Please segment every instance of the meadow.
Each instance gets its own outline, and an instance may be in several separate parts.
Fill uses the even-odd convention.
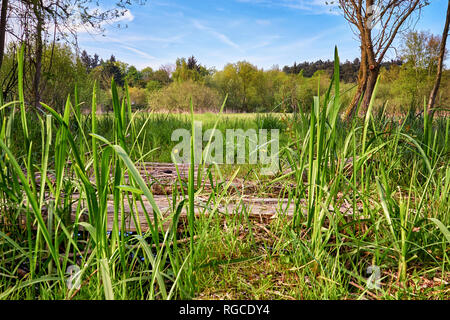
[[[91,95],[91,113],[82,115],[76,93],[69,97],[62,113],[42,102],[43,114],[29,114],[24,101],[20,62],[18,83],[19,100],[1,105],[0,158],[0,299],[449,299],[450,188],[449,145],[449,117],[432,117],[426,112],[395,117],[386,115],[387,104],[375,105],[376,91],[365,117],[343,122],[340,117],[342,107],[338,57],[336,52],[333,76],[327,91],[315,97],[310,111],[285,114],[195,114],[192,101],[191,113],[182,115],[133,112],[127,93],[120,100],[114,80],[111,87],[113,114],[97,115],[96,86]],[[142,174],[140,168],[149,162],[171,162],[171,133],[179,127],[194,131],[194,120],[203,122],[204,127],[222,131],[232,128],[280,129],[280,171],[274,176],[259,176],[258,165],[189,165],[186,178],[181,175],[181,166],[175,165],[178,176],[157,195],[167,197],[170,208],[163,213],[158,206],[154,186],[160,182]],[[276,215],[261,215],[244,200],[250,198],[277,200],[271,205]],[[136,230],[129,232],[124,225],[127,218],[135,221]],[[139,214],[145,217],[148,227],[140,226]]]

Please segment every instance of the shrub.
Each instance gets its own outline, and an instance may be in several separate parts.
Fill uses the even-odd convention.
[[[146,89],[135,87],[129,87],[128,92],[129,90],[130,101],[132,106],[137,108],[146,107],[147,105],[147,96],[148,94]]]
[[[150,110],[155,111],[174,111],[189,112],[190,108],[190,96],[192,98],[195,111],[218,111],[220,108],[221,100],[217,91],[202,84],[189,81],[184,82],[175,82],[160,90],[152,92],[149,97],[148,102]]]

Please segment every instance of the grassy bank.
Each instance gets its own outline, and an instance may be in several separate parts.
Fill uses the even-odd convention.
[[[450,222],[449,118],[432,118],[410,115],[400,121],[372,111],[371,105],[365,118],[344,124],[340,119],[339,62],[336,54],[335,75],[323,99],[315,98],[311,113],[288,116],[270,115],[160,115],[132,113],[129,100],[119,101],[116,86],[112,84],[114,116],[96,116],[96,92],[94,87],[91,103],[92,114],[82,118],[77,99],[68,99],[62,115],[43,103],[46,115],[28,115],[22,94],[18,102],[2,105],[0,200],[0,299],[195,299],[199,298],[244,299],[448,299]],[[210,166],[206,169],[209,185],[195,178],[194,167],[190,167],[188,181],[176,180],[167,196],[173,200],[168,217],[162,215],[154,199],[151,187],[136,168],[143,161],[170,161],[170,137],[173,130],[181,128],[193,130],[193,120],[203,120],[205,128],[229,129],[276,128],[281,130],[280,153],[281,172],[271,177],[260,176],[256,167]],[[266,190],[276,185],[277,194],[271,194],[280,201],[276,215],[267,220],[252,214],[252,209],[242,201],[246,197],[245,182],[257,184],[251,195],[264,195]],[[150,229],[127,233],[123,232],[126,215],[137,219],[137,206],[144,201],[148,202],[153,210],[143,210]],[[113,212],[112,230],[107,229],[108,200],[112,200]],[[232,198],[238,204],[232,212],[218,208]],[[237,176],[245,179],[243,188],[234,187],[230,182]],[[289,216],[282,200],[294,206],[293,214]],[[205,204],[199,207],[196,201],[204,198]]]

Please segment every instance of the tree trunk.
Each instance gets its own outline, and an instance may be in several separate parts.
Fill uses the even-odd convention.
[[[5,43],[6,35],[6,26],[7,18],[8,0],[2,0],[2,4],[0,16],[0,71],[1,69],[3,60]]]
[[[440,84],[442,75],[444,58],[445,54],[446,44],[447,37],[449,32],[450,10],[450,0],[448,2],[447,14],[444,29],[443,36],[442,36],[439,56],[438,63],[438,68],[436,77],[434,85],[429,97],[429,99],[427,107],[427,111],[430,116],[433,111],[434,106],[437,94]]]
[[[364,96],[359,112],[359,116],[364,117],[368,109],[374,90],[378,78],[379,72],[379,67],[377,66],[370,70],[369,75],[367,80],[366,89]]]
[[[352,119],[360,101],[360,100],[366,89],[368,72],[367,63],[367,57],[366,52],[361,45],[361,59],[360,66],[358,74],[358,85],[356,93],[353,97],[351,102],[345,111],[344,110],[343,119],[344,121],[348,121]]]
[[[374,89],[379,73],[380,68],[376,58],[372,42],[372,32],[370,28],[365,28],[362,33],[360,38],[361,44],[361,62],[360,73],[358,76],[359,80],[358,89],[345,115],[345,120],[349,121],[353,116],[358,106],[359,101],[363,97],[359,111],[359,116],[363,117],[367,111]],[[366,11],[373,3],[373,1],[367,1],[367,6]]]
[[[40,109],[40,85],[42,65],[43,45],[42,39],[43,19],[40,10],[36,5],[34,10],[37,21],[36,28],[36,48],[35,69],[36,67],[33,83],[34,105],[37,110]]]
[[[362,79],[358,80],[358,85],[357,90],[350,103],[346,110],[344,112],[343,119],[344,121],[348,121],[352,119],[357,108],[362,95],[363,95],[366,89],[367,80],[367,76],[364,76]]]

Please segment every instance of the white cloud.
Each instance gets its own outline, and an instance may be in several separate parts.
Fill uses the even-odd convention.
[[[237,49],[240,49],[239,45],[235,43],[231,40],[225,35],[219,32],[218,32],[212,28],[206,26],[201,23],[197,20],[192,20],[193,24],[196,29],[203,31],[205,31],[212,35],[220,41],[228,45]]]
[[[152,56],[141,50],[125,45],[121,45],[122,48],[126,49],[135,53],[139,55],[144,58],[148,59],[149,60],[153,60],[157,58],[153,56]]]
[[[115,23],[123,21],[128,22],[129,22],[133,21],[135,17],[134,16],[131,12],[130,10],[126,10],[123,16],[121,16],[114,20]]]
[[[334,15],[338,14],[336,7],[336,3],[331,5],[330,2],[332,1],[328,1],[328,5],[326,4],[327,0],[235,0],[238,2],[245,3],[249,3],[257,5],[262,5],[272,7],[283,7],[307,12],[309,14],[329,14]]]
[[[76,32],[80,34],[83,33],[95,33],[99,31],[88,24],[83,24],[81,21],[79,12],[75,12],[72,16],[72,24]],[[108,21],[103,21],[99,24],[101,28],[105,28],[108,26],[116,25],[120,23],[125,23],[132,22],[135,18],[131,11],[127,9],[123,13],[123,15],[121,15]]]
[[[266,47],[268,47],[272,45],[274,41],[279,40],[281,37],[278,35],[265,35],[263,39],[263,40],[253,43],[246,47],[246,50],[253,50],[260,49]]]

